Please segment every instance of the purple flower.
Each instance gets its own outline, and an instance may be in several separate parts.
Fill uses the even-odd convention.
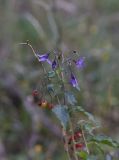
[[[48,53],[41,55],[37,54],[37,56],[40,62],[46,61],[48,58],[50,53]]]
[[[38,60],[41,62],[47,61],[49,64],[52,64],[50,60],[48,59],[50,54],[51,53],[47,53],[42,55],[37,54]]]
[[[75,60],[75,63],[78,69],[79,68],[80,69],[84,67],[85,63],[84,64],[85,60],[85,57],[83,57],[79,58],[76,62]]]
[[[52,63],[49,59],[45,60],[51,65],[52,65]]]
[[[71,72],[71,76],[70,83],[71,83],[73,87],[77,87],[78,85],[77,79],[75,77]]]
[[[56,60],[55,59],[52,63],[52,69],[55,69],[57,66]]]

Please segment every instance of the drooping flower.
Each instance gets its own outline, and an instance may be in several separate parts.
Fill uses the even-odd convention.
[[[53,71],[57,66],[57,63],[55,59],[52,63],[52,67]]]
[[[85,63],[85,57],[83,57],[79,58],[76,62],[75,60],[75,63],[78,69],[82,69],[84,67]]]
[[[48,59],[50,54],[51,53],[47,53],[42,55],[37,54],[38,60],[41,62],[47,61],[49,64],[52,64],[50,60]]]
[[[73,87],[77,87],[78,85],[77,79],[75,77],[71,72],[71,76],[70,83],[71,83]]]
[[[48,53],[41,55],[37,54],[37,56],[40,62],[45,61],[48,59],[50,53]]]

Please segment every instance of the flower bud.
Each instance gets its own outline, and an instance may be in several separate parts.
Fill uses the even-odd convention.
[[[41,106],[42,108],[46,108],[48,104],[48,103],[45,99],[43,102],[42,100]]]

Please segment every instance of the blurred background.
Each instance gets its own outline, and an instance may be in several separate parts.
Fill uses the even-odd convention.
[[[81,92],[77,94],[78,100],[80,105],[84,106],[86,110],[94,114],[101,124],[100,132],[106,134],[119,142],[119,0],[0,0],[0,160],[59,160],[65,160],[66,158],[65,152],[61,140],[61,134],[59,122],[56,119],[53,114],[47,111],[44,111],[36,107],[32,100],[32,90],[40,87],[40,65],[29,48],[23,45],[19,45],[19,43],[29,40],[37,52],[44,53],[58,49],[67,55],[73,50],[77,50],[81,56],[86,56],[86,68],[78,74],[80,81]],[[111,154],[114,155],[115,159],[119,159],[118,151],[111,151]]]

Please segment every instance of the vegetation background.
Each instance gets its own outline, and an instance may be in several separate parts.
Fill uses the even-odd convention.
[[[77,50],[81,56],[86,56],[86,70],[77,73],[80,81],[81,92],[77,94],[79,105],[82,105],[88,111],[94,114],[101,124],[101,128],[97,131],[107,134],[117,141],[119,141],[119,0],[19,0],[0,0],[0,160],[43,160],[41,159],[50,160],[65,160],[66,157],[62,142],[59,122],[52,113],[36,107],[32,100],[32,90],[41,88],[39,81],[42,77],[40,75],[40,65],[33,55],[30,49],[26,46],[17,45],[20,43],[29,40],[38,53],[44,53],[58,49],[67,55],[73,50]],[[110,154],[119,159],[119,150],[110,150]],[[105,160],[110,160],[106,156]]]

